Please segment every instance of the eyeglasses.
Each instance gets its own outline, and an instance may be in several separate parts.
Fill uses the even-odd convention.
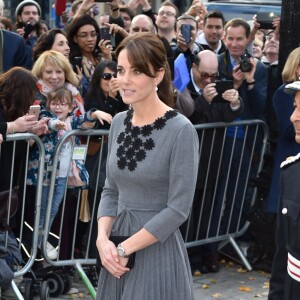
[[[212,80],[210,81],[214,81],[218,78],[219,74],[217,73],[210,75],[208,73],[202,72],[197,68],[196,69],[199,73],[202,79],[207,80],[209,78]]]
[[[151,31],[146,28],[134,27],[130,29],[134,32],[147,32]]]
[[[266,36],[265,39],[269,41],[269,39],[270,41],[273,37],[275,41],[277,40],[275,35],[272,35],[270,34]]]
[[[175,14],[171,12],[167,11],[168,12],[162,11],[161,11],[157,14],[160,16],[166,15],[168,17],[174,16],[175,18]]]
[[[50,106],[57,107],[57,106],[62,108],[66,108],[68,105],[68,103],[63,102],[59,102],[51,101],[50,104]]]
[[[92,38],[97,38],[98,35],[97,32],[92,32],[90,33],[85,32],[77,34],[77,37],[84,39],[88,38],[90,36]]]
[[[116,73],[110,74],[112,73],[103,73],[101,76],[101,78],[108,81],[108,80],[112,80],[110,79],[114,77],[115,79],[116,77]]]

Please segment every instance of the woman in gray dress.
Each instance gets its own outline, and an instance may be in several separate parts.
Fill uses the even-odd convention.
[[[196,131],[188,119],[171,108],[173,97],[169,68],[164,47],[158,37],[150,33],[139,33],[126,37],[115,52],[118,59],[118,82],[123,102],[131,107],[128,111],[119,113],[114,117],[111,127],[109,137],[107,165],[107,176],[98,211],[98,231],[97,246],[102,264],[97,291],[97,299],[134,300],[189,300],[194,299],[193,284],[187,253],[178,227],[187,219],[192,204],[198,166],[198,139]],[[119,243],[114,242],[118,239]]]

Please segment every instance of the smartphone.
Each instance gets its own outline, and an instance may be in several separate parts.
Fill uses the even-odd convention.
[[[29,112],[28,111],[29,115],[35,115],[35,120],[38,120],[41,108],[40,105],[32,105],[31,107],[30,105]]]
[[[182,24],[181,27],[181,33],[184,39],[187,44],[190,42],[191,38],[191,25],[189,24]]]
[[[115,37],[113,36],[109,33],[110,28],[108,27],[101,27],[100,30],[100,39],[102,39],[110,41],[111,44],[113,48],[114,48],[116,44],[115,43]]]
[[[74,57],[74,66],[75,64],[74,69],[74,71],[77,72],[76,66],[78,66],[81,70],[82,68],[82,58],[81,56],[79,57]]]
[[[111,38],[111,34],[109,32],[110,28],[108,27],[104,27],[100,28],[100,39],[109,40],[110,42]]]
[[[233,89],[233,80],[217,80],[215,81],[216,85],[215,87],[218,94],[218,95],[215,96],[213,100],[214,103],[228,103],[228,101],[224,100],[222,97],[222,95],[226,90]]]
[[[272,25],[273,20],[276,16],[274,12],[257,12],[256,17],[257,22],[260,24],[260,28],[263,29],[273,29],[273,23]]]
[[[26,39],[28,38],[29,34],[33,31],[34,27],[35,26],[29,23],[25,26],[24,31],[24,33],[23,38]]]
[[[233,80],[217,80],[215,81],[216,85],[215,88],[219,95],[222,95],[226,90],[233,89]]]

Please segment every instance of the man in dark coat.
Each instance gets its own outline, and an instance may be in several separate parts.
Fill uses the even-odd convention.
[[[203,124],[217,122],[231,122],[243,112],[243,102],[236,90],[232,89],[227,90],[223,95],[224,99],[217,93],[215,81],[218,75],[218,64],[217,57],[211,50],[205,50],[197,54],[194,58],[190,75],[192,80],[188,86],[191,95],[195,102],[195,109],[192,115],[189,117],[193,124]],[[224,128],[215,130],[214,129],[198,130],[200,145],[200,155],[199,168],[192,212],[192,224],[188,234],[188,239],[197,240],[204,238],[207,233],[211,236],[217,236],[216,228],[218,224],[219,217],[217,212],[221,210],[213,206],[213,197],[221,152],[224,133]],[[192,270],[196,274],[198,270],[202,273],[218,272],[217,252],[217,248],[214,244],[212,247],[203,246],[190,249],[189,254]],[[213,210],[216,215],[216,219],[213,215],[210,223],[209,218]],[[201,220],[200,229],[198,234],[198,224],[200,218]]]
[[[0,29],[0,73],[4,72],[15,66],[19,66],[31,69],[33,63],[31,49],[26,48],[24,41],[22,37],[12,32]],[[3,14],[3,6],[4,8],[3,0],[0,0],[0,16],[4,15]]]

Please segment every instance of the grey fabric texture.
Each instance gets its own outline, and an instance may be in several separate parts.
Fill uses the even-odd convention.
[[[179,113],[173,118],[167,120],[165,126],[158,130],[153,130],[150,136],[156,145],[152,150],[146,152],[146,158],[138,162],[135,171],[130,171],[126,168],[122,171],[117,164],[118,158],[116,154],[119,146],[117,139],[120,133],[124,131],[124,120],[127,112],[123,112],[114,117],[109,136],[109,144],[107,164],[107,176],[98,211],[98,218],[102,216],[116,216],[112,229],[111,235],[133,235],[143,227],[157,238],[158,242],[137,252],[134,267],[131,271],[123,275],[120,280],[115,278],[103,268],[101,269],[97,293],[97,299],[117,300],[177,300],[194,300],[193,283],[187,254],[182,237],[178,228],[187,218],[192,204],[198,168],[198,137],[195,129],[188,119]],[[142,137],[143,141],[150,137]]]

